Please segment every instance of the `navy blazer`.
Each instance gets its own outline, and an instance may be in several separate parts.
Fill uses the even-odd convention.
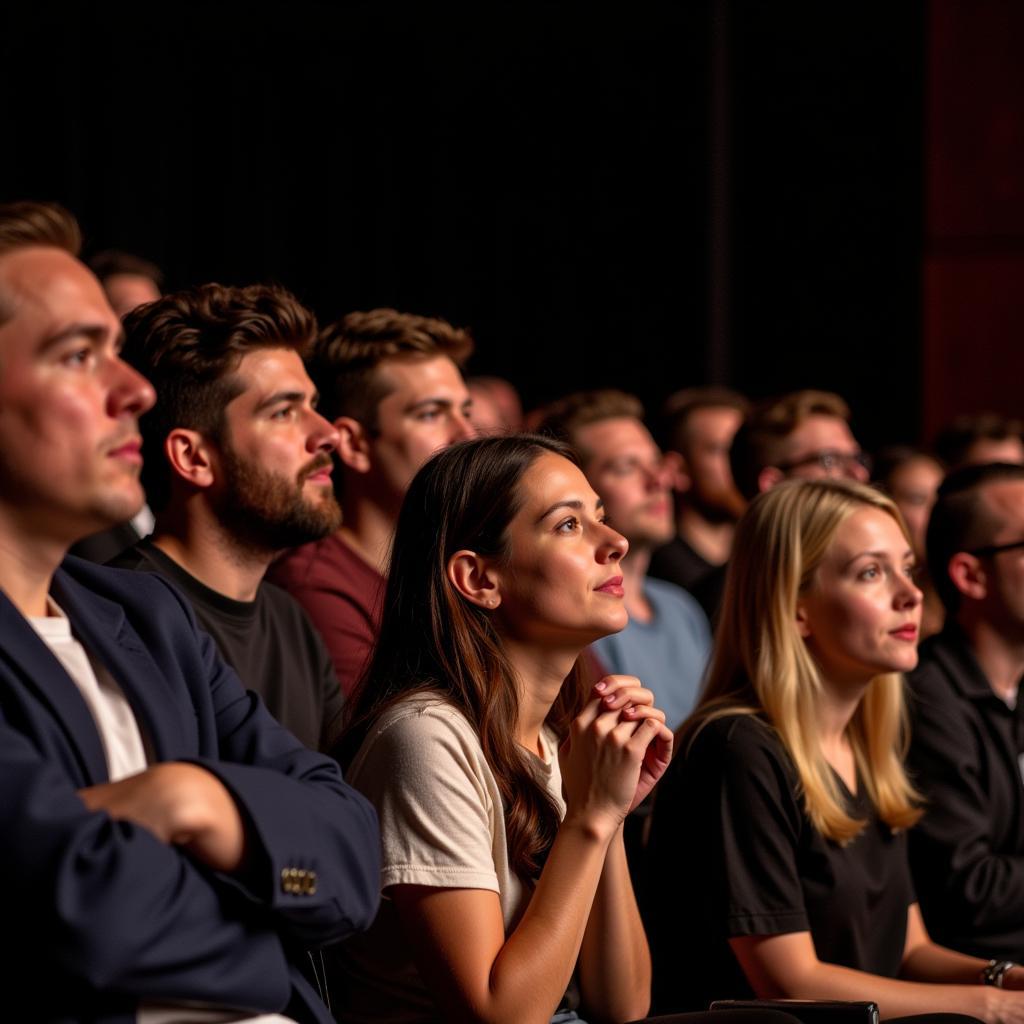
[[[379,835],[372,805],[345,783],[335,762],[304,747],[269,715],[256,694],[245,691],[208,636],[197,629],[190,606],[172,586],[156,575],[105,568],[69,557],[55,576],[51,594],[68,616],[75,634],[121,685],[157,761],[193,761],[215,774],[234,796],[247,826],[247,860],[241,876],[214,873],[139,825],[87,810],[76,790],[108,780],[104,752],[94,720],[75,683],[21,614],[0,591],[0,877],[6,879],[2,919],[6,942],[0,1004],[6,1016],[24,998],[26,1020],[132,1022],[139,1001],[191,1001],[264,1012],[286,1012],[301,1021],[330,1021],[330,1015],[291,962],[304,948],[333,942],[372,923],[379,899]]]

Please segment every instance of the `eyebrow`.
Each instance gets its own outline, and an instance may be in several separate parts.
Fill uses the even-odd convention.
[[[407,406],[405,412],[413,412],[421,408],[432,405],[440,405],[448,407],[452,407],[456,404],[453,399],[444,397],[428,397],[417,401]],[[460,405],[466,404],[463,401]]]
[[[865,557],[870,557],[885,561],[888,557],[888,553],[883,551],[873,550],[862,551],[852,556],[844,566],[844,568],[848,568],[859,559]],[[915,558],[914,551],[908,547],[902,555],[902,561]]]
[[[75,322],[57,333],[45,339],[38,351],[42,355],[72,338],[80,336],[87,336],[93,343],[102,341],[109,333],[108,325],[84,322]],[[114,339],[114,344],[119,348],[124,339],[124,333],[122,329]]]
[[[293,403],[301,403],[306,397],[305,393],[300,391],[281,391],[272,394],[258,404],[255,411],[260,412],[271,406],[284,402]]]
[[[583,511],[585,507],[584,502],[578,499],[572,499],[570,500],[565,500],[554,503],[537,518],[536,523],[538,524],[554,512],[565,507],[576,511]],[[595,507],[595,511],[600,511],[604,506],[604,501],[598,497]]]

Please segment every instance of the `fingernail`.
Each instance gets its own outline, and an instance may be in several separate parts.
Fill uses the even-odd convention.
[[[607,703],[613,703],[616,698],[614,694],[610,694],[604,697],[604,701]]]
[[[599,681],[601,682],[596,683],[595,688],[596,690],[601,691],[605,689],[607,685],[604,681]]]

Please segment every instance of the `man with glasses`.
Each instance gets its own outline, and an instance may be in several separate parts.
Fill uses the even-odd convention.
[[[1024,961],[1024,706],[1017,697],[1024,670],[1024,466],[997,463],[967,467],[950,475],[940,488],[927,533],[928,567],[948,615],[945,630],[922,646],[919,666],[911,676],[913,718],[910,762],[917,785],[926,799],[926,815],[909,836],[916,891],[930,932],[936,941],[969,954],[995,959],[993,970],[1006,972],[1005,961]]]
[[[845,478],[866,483],[870,476],[870,460],[861,450],[849,428],[850,412],[845,401],[835,393],[812,390],[802,390],[760,404],[754,408],[734,438],[730,454],[735,482],[745,497],[750,499],[785,479]]]

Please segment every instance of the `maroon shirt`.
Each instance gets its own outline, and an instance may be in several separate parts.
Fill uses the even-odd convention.
[[[305,610],[322,637],[331,656],[343,693],[349,694],[363,671],[379,632],[385,579],[335,533],[321,540],[304,545],[288,553],[272,566],[267,578],[291,594]]]

